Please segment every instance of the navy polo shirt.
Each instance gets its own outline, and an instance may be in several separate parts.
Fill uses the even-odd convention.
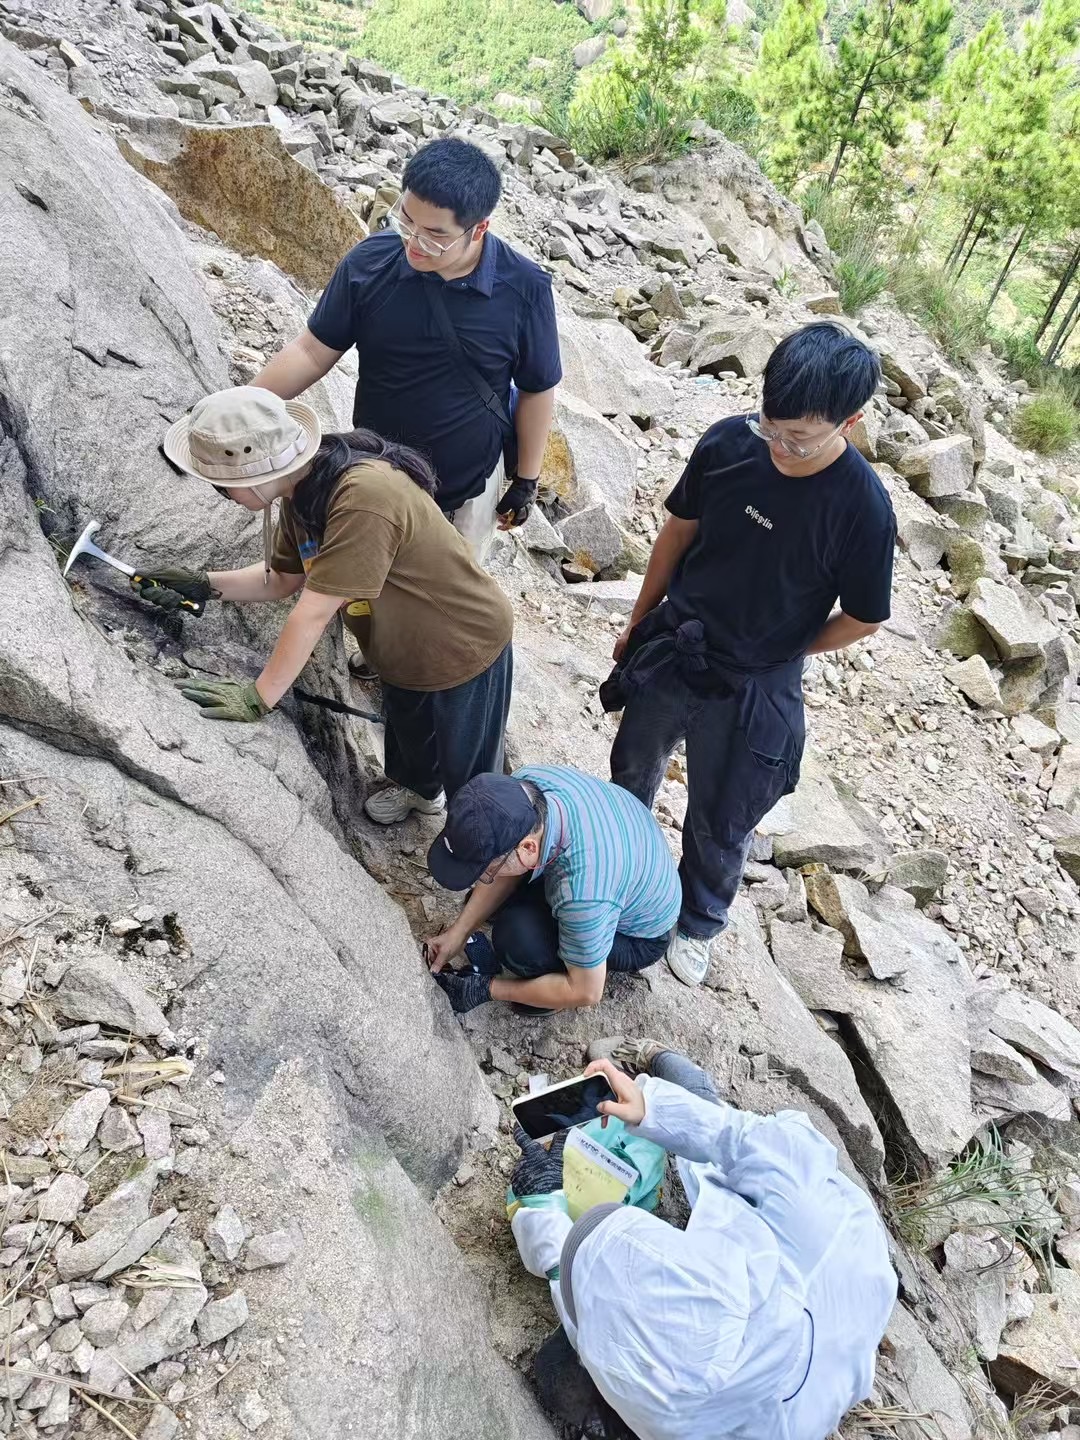
[[[824,625],[838,599],[843,612],[865,623],[881,623],[889,617],[896,524],[890,498],[872,468],[850,442],[838,459],[818,473],[803,477],[784,476],[772,462],[768,446],[749,429],[741,415],[715,423],[703,436],[665,505],[673,516],[700,522],[693,542],[680,561],[668,587],[668,598],[679,622],[695,617],[703,623],[709,647],[735,668],[761,670],[803,656]]]
[[[441,334],[425,293],[425,286],[442,285],[446,308],[466,355],[508,407],[512,380],[522,392],[541,392],[556,386],[562,375],[550,276],[489,232],[485,235],[479,263],[470,275],[447,282],[435,274],[415,271],[408,263],[400,237],[385,230],[356,245],[339,264],[307,324],[314,337],[336,351],[357,347],[359,370],[352,422],[423,452],[433,464],[441,483],[435,499],[447,513],[483,491],[502,451],[507,431],[482,403]]]

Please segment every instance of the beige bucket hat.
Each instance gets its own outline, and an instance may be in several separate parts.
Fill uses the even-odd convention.
[[[299,401],[285,401],[265,388],[242,386],[209,394],[170,427],[163,441],[164,455],[181,470],[223,488],[253,487],[271,479],[288,477],[310,464],[321,442],[321,424],[313,408]]]

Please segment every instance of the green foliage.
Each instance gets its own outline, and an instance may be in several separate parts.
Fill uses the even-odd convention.
[[[952,280],[941,265],[922,263],[911,257],[898,260],[889,278],[889,287],[898,306],[918,320],[951,359],[959,363],[969,362],[977,349],[988,341],[983,304]]]
[[[725,32],[726,0],[642,0],[630,48],[589,69],[570,104],[550,109],[548,123],[567,137],[574,148],[591,159],[630,164],[662,160],[686,151],[700,122],[742,128],[748,136],[757,124],[753,104],[717,76],[702,80],[693,68],[707,47]]]
[[[750,89],[760,111],[767,148],[766,168],[781,186],[788,189],[826,152],[822,126],[826,94],[825,86],[829,65],[821,39],[825,18],[827,0],[785,0],[774,21],[764,30],[758,63],[750,81]]]
[[[550,0],[500,0],[494,5],[485,0],[377,0],[364,23],[362,38],[349,47],[402,75],[408,81],[467,103],[486,100],[500,91],[508,91],[552,105],[567,105],[573,90],[575,76],[570,51],[593,31],[573,5],[553,5]],[[552,61],[550,67],[528,69],[532,56]]]
[[[545,121],[549,128],[564,136],[577,152],[594,161],[612,161],[626,166],[663,160],[688,150],[695,116],[688,102],[677,98],[671,103],[646,84],[633,86],[612,71],[597,72],[580,91],[570,108],[548,112]]]
[[[879,216],[855,208],[849,201],[829,192],[821,181],[816,181],[808,187],[801,201],[806,219],[818,220],[837,259],[836,270],[841,305],[846,313],[853,315],[880,295],[889,283],[889,271],[882,259],[882,226]]]
[[[1048,455],[1058,453],[1074,443],[1080,434],[1080,413],[1066,386],[1061,381],[1054,381],[1021,406],[1014,415],[1012,428],[1014,436],[1023,447]]]
[[[711,128],[720,131],[726,138],[745,149],[756,158],[764,147],[761,117],[751,94],[738,86],[727,84],[721,79],[711,79],[689,86],[687,93],[687,102],[691,112]]]

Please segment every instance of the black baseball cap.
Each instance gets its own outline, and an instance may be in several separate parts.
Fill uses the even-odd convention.
[[[538,813],[522,782],[511,776],[484,774],[475,777],[459,790],[448,803],[446,824],[428,851],[429,871],[439,885],[451,890],[464,890],[474,885],[493,861],[508,854],[538,826]]]

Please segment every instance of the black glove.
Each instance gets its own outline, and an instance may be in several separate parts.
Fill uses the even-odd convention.
[[[522,1152],[522,1157],[517,1163],[511,1175],[511,1188],[517,1197],[546,1194],[562,1189],[563,1183],[563,1152],[569,1131],[565,1129],[556,1135],[549,1149],[527,1135],[521,1125],[515,1122],[514,1129],[514,1138]]]
[[[496,513],[501,516],[510,516],[510,528],[517,527],[525,522],[535,501],[539,480],[522,478],[516,475],[510,477],[511,483],[496,508]]]
[[[490,1001],[491,977],[487,975],[479,975],[468,973],[440,972],[433,977],[447,995],[455,1013],[465,1013],[480,1005]]]
[[[167,612],[183,611],[201,617],[207,601],[215,596],[206,572],[175,568],[166,568],[159,571],[132,576],[129,583],[141,598]]]

